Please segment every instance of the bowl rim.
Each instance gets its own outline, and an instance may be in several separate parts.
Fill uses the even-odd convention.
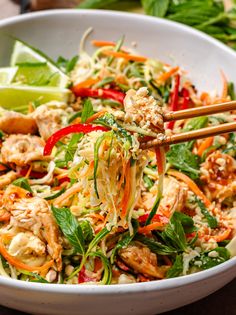
[[[236,266],[236,257],[234,257],[229,260],[219,265],[207,270],[192,274],[169,279],[160,280],[156,280],[148,282],[127,284],[113,284],[106,286],[107,285],[90,284],[76,285],[54,284],[49,284],[29,282],[0,276],[0,285],[11,288],[16,288],[23,290],[29,290],[36,292],[59,293],[68,294],[97,295],[112,295],[115,293],[121,294],[156,291],[163,291],[199,282],[225,273]],[[0,28],[22,22],[37,19],[43,17],[48,17],[60,15],[79,15],[77,16],[88,15],[93,17],[102,16],[113,16],[127,18],[134,20],[140,20],[140,22],[147,22],[165,26],[172,26],[176,28],[180,31],[185,32],[211,43],[219,49],[236,58],[236,52],[218,40],[200,31],[180,23],[159,18],[135,13],[120,12],[108,10],[76,9],[57,9],[55,10],[47,10],[39,12],[33,12],[22,15],[7,18],[0,21]]]

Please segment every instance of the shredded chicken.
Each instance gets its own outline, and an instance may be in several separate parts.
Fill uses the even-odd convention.
[[[206,160],[201,166],[201,179],[206,185],[205,189],[209,191],[212,199],[214,200],[216,198],[220,200],[223,200],[228,197],[232,197],[236,192],[236,163],[234,159],[230,155],[221,153],[220,151],[215,151],[208,156]]]
[[[35,120],[38,127],[40,136],[45,140],[46,140],[54,133],[58,130],[62,128],[64,124],[63,123],[63,117],[65,114],[65,110],[62,109],[57,107],[52,109],[49,105],[48,107],[46,104],[40,106],[36,109],[32,115],[32,116]]]
[[[5,187],[15,180],[16,179],[18,178],[18,174],[17,173],[13,171],[9,171],[9,172],[5,174],[0,176],[0,189],[4,188]]]
[[[21,188],[16,186],[10,185],[6,190],[3,196],[3,206],[10,212],[11,216],[10,225],[8,228],[18,229],[21,231],[27,231],[31,232],[42,241],[47,244],[47,250],[50,256],[56,261],[59,272],[62,268],[61,255],[61,246],[59,240],[59,229],[51,212],[47,201],[39,197],[32,197],[29,192]]]
[[[34,118],[33,118],[28,115],[23,115],[23,114],[12,111],[5,111],[4,109],[3,113],[1,110],[0,123],[0,130],[8,134],[20,133],[23,134],[36,134],[38,129]]]
[[[162,109],[157,102],[153,97],[148,95],[148,90],[145,86],[136,91],[131,89],[126,94],[124,101],[124,106],[125,112],[124,121],[128,123],[135,121],[138,125],[144,129],[150,129],[156,132],[162,132],[163,134],[164,128],[162,113]]]
[[[125,263],[133,269],[136,273],[140,273],[152,277],[161,279],[165,277],[165,273],[166,273],[169,267],[167,266],[163,266],[159,267],[157,263],[157,258],[156,254],[152,253],[149,248],[141,244],[142,243],[134,242],[136,243],[132,244],[125,248],[123,248],[119,251],[119,255]]]
[[[33,161],[45,159],[43,155],[43,151],[45,143],[40,137],[28,135],[16,134],[18,135],[10,135],[3,143],[1,152],[2,158],[3,163],[13,163],[19,166],[23,166]]]
[[[37,237],[31,232],[27,231],[28,232],[21,232],[14,236],[9,246],[8,250],[9,254],[16,257],[25,263],[31,266],[41,266],[46,260],[46,247],[44,243]]]

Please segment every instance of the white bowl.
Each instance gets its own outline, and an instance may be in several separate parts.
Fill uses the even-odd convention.
[[[12,35],[26,41],[44,51],[54,58],[60,55],[70,57],[76,54],[81,36],[88,27],[94,27],[93,39],[118,40],[124,33],[126,37],[126,45],[137,42],[140,53],[151,57],[157,57],[167,62],[180,65],[187,70],[199,90],[220,90],[220,69],[224,71],[229,80],[236,82],[236,73],[234,67],[236,60],[236,55],[233,51],[217,41],[197,31],[179,24],[160,19],[131,14],[102,11],[57,10],[25,15],[5,20],[0,22],[0,59],[3,65],[7,65],[13,40],[8,35]],[[222,264],[206,271],[187,276],[171,279],[136,284],[101,286],[90,285],[70,286],[50,284],[29,283],[0,277],[0,304],[9,307],[36,314],[71,314],[102,315],[139,314],[155,314],[176,308],[195,301],[206,296],[220,288],[235,277],[236,267],[236,257]]]

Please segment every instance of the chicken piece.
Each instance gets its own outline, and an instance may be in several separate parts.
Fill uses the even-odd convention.
[[[3,196],[3,205],[7,211],[11,213],[11,218],[10,225],[18,229],[31,232],[41,240],[47,244],[47,250],[50,256],[56,261],[59,272],[62,266],[61,255],[62,248],[59,242],[59,229],[52,214],[47,201],[39,197],[34,197],[27,191],[21,188],[16,186],[10,185],[6,190]]]
[[[38,127],[40,136],[45,140],[46,140],[54,133],[60,129],[65,125],[65,121],[62,120],[65,116],[65,111],[62,109],[57,107],[55,108],[50,108],[49,106],[45,105],[41,105],[36,109],[32,115],[32,116],[35,120]]]
[[[7,164],[8,163],[13,163],[19,166],[23,166],[33,161],[40,160],[44,160],[43,152],[45,143],[40,137],[36,136],[18,134],[16,135],[10,135],[3,143],[1,152],[2,158],[2,162]]]
[[[17,133],[24,134],[34,134],[36,133],[38,129],[36,124],[35,119],[27,115],[23,115],[23,114],[12,111],[8,111],[4,110],[1,114],[0,119],[0,130],[8,134],[15,134],[13,133],[19,134]]]
[[[8,185],[13,181],[19,177],[17,173],[13,171],[9,171],[9,172],[5,174],[0,176],[0,189],[1,189]]]
[[[181,211],[185,202],[187,194],[187,190],[175,179],[171,177],[165,177],[164,182],[163,197],[160,203],[157,213],[163,214],[168,216],[169,218],[176,211]],[[153,207],[156,197],[157,191],[153,191],[153,193],[149,192],[143,194],[142,199],[140,206],[140,207],[144,207],[145,210],[150,211]]]
[[[158,266],[157,262],[157,258],[156,254],[152,253],[149,248],[141,244],[141,243],[136,242],[134,243],[129,245],[125,248],[123,248],[119,251],[119,255],[126,265],[132,268],[136,273],[140,273],[144,275],[152,277],[161,279],[164,278],[166,273],[169,268],[169,266]]]
[[[204,163],[202,164],[200,169],[202,182],[205,183],[204,189],[210,194],[212,200],[216,199],[216,198],[222,201],[228,197],[232,197],[236,192],[236,162],[230,155],[221,153],[220,151],[215,151],[209,155]]]
[[[164,126],[162,114],[162,110],[158,103],[153,97],[148,95],[148,90],[145,86],[136,91],[131,89],[126,94],[124,101],[124,108],[126,113],[124,117],[124,121],[128,123],[135,122],[142,128],[147,130],[151,129],[155,132],[159,132],[163,133],[164,129]]]
[[[44,243],[37,237],[31,232],[21,232],[14,236],[9,246],[8,250],[9,254],[16,257],[28,265],[36,267],[43,265],[46,260],[46,247]]]

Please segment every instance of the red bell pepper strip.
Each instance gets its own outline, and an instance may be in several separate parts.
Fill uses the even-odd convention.
[[[173,111],[177,111],[178,109],[179,90],[180,80],[180,76],[178,73],[175,78],[175,85],[173,93],[171,99],[170,110]],[[167,128],[172,130],[174,126],[175,122],[176,121],[172,121],[168,123]]]
[[[152,222],[161,222],[168,223],[169,220],[164,216],[159,214],[155,214],[153,218],[152,217]],[[141,223],[145,223],[149,215],[150,214],[145,214],[141,216],[138,219],[139,222]]]
[[[78,275],[78,283],[93,282],[94,282],[94,279],[90,277],[87,276],[85,270],[85,268],[84,265]]]
[[[89,133],[93,131],[108,131],[109,129],[105,127],[101,126],[94,126],[90,124],[74,124],[61,129],[56,132],[51,136],[48,139],[44,148],[44,156],[49,155],[50,155],[55,144],[62,138],[70,134],[75,133],[85,133],[83,134]]]
[[[78,97],[89,97],[105,99],[111,99],[123,104],[124,98],[125,98],[125,94],[122,92],[111,89],[105,89],[99,88],[101,89],[83,88],[78,88],[75,86],[73,87],[72,88],[72,92]]]
[[[40,179],[44,177],[44,175],[45,177],[47,173],[43,172],[31,171],[29,175],[31,177],[36,179]],[[24,177],[28,172],[29,168],[24,168],[20,170],[20,175]]]
[[[183,88],[181,92],[183,93],[181,93],[183,97],[183,102],[181,108],[181,110],[188,109],[189,107],[190,100],[190,96],[189,91],[185,88]]]

